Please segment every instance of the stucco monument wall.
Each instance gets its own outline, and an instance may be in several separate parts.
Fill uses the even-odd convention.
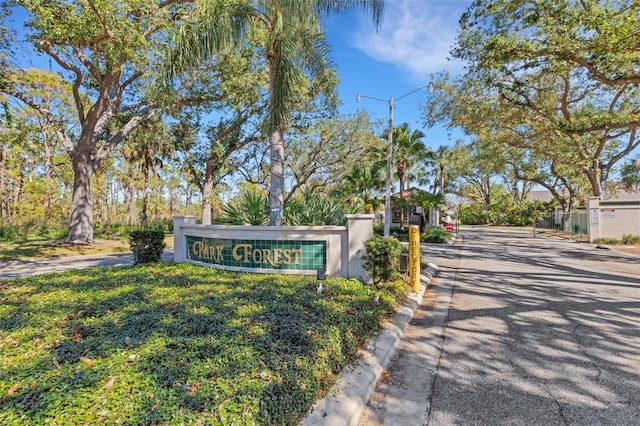
[[[234,271],[248,272],[314,275],[341,276],[368,281],[368,276],[363,268],[364,242],[372,237],[374,215],[359,214],[347,216],[347,226],[232,226],[195,224],[195,216],[174,216],[174,262],[185,262]]]

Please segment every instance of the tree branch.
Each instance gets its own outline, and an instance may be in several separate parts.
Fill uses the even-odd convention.
[[[70,64],[59,56],[56,52],[51,49],[51,43],[47,40],[43,40],[38,43],[39,47],[50,56],[63,68],[72,72],[75,76],[72,89],[74,100],[78,113],[78,118],[82,127],[85,121],[85,114],[84,107],[80,93],[80,88],[83,81],[83,75],[80,69]]]

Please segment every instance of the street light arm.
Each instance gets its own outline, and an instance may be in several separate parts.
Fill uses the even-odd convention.
[[[356,102],[360,102],[361,97],[362,98],[365,98],[379,101],[387,103],[390,101],[387,99],[383,99],[367,96],[359,94],[357,94],[356,101]]]
[[[423,89],[428,89],[428,90],[432,87],[432,83],[430,81],[430,83],[424,86],[418,88],[399,97],[398,97],[395,99],[396,101],[412,94]]]

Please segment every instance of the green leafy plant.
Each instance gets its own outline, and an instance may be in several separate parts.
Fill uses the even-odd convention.
[[[402,251],[399,241],[396,238],[375,236],[365,242],[366,254],[363,256],[365,269],[369,274],[375,284],[391,280],[397,274],[398,264],[398,257]]]
[[[445,228],[441,227],[428,227],[425,231],[421,236],[421,241],[433,243],[444,243],[448,241],[451,235]]]
[[[164,234],[162,230],[146,229],[130,232],[130,246],[132,251],[136,257],[136,264],[156,262],[160,261],[162,253],[165,247]]]
[[[291,226],[310,226],[333,225],[339,226],[346,224],[346,217],[344,212],[338,202],[332,199],[311,193],[310,191],[306,191],[300,199],[293,199],[286,203],[284,213],[284,224]]]
[[[187,264],[157,263],[131,268],[94,268],[7,281],[1,288],[0,323],[3,345],[0,358],[0,424],[10,426],[53,424],[65,425],[101,423],[135,425],[163,424],[254,425],[296,425],[316,400],[326,395],[337,378],[337,374],[358,356],[358,352],[379,329],[381,323],[407,295],[403,280],[381,284],[374,295],[360,280],[328,277],[321,294],[316,293],[316,277],[285,275],[241,274]]]
[[[256,189],[249,189],[244,191],[235,199],[223,207],[225,218],[229,223],[237,225],[247,224],[255,226],[266,225],[269,221],[269,202],[265,193]]]
[[[592,241],[596,244],[610,244],[614,245],[616,244],[620,244],[621,241],[619,239],[608,237],[603,237],[601,238],[596,238]]]
[[[478,204],[470,205],[461,206],[458,211],[458,216],[461,222],[465,224],[470,225],[484,224],[488,223],[487,218],[487,206]]]
[[[640,236],[636,235],[628,234],[622,235],[622,239],[619,239],[611,237],[607,237],[597,238],[593,240],[594,243],[599,244],[609,244],[613,245],[624,244],[631,245],[636,244],[640,244]]]
[[[625,244],[640,244],[640,235],[625,234],[622,238],[622,243]]]

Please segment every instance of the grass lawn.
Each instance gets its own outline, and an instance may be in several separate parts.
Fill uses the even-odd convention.
[[[358,352],[405,296],[408,287],[401,281],[376,289],[355,280],[328,278],[321,294],[317,294],[315,277],[239,274],[185,264],[160,263],[125,268],[98,268],[0,281],[0,425],[162,424],[277,425],[296,424],[316,400],[325,395],[344,366],[354,360]],[[379,302],[373,300],[379,290]]]
[[[70,244],[57,240],[49,240],[42,238],[31,238],[28,240],[13,242],[0,242],[0,261],[22,260],[26,259],[84,255],[106,253],[127,252],[131,251],[128,238],[114,239],[97,239],[92,243],[84,245]],[[165,245],[169,248],[173,248],[173,234],[167,234],[165,238]]]

